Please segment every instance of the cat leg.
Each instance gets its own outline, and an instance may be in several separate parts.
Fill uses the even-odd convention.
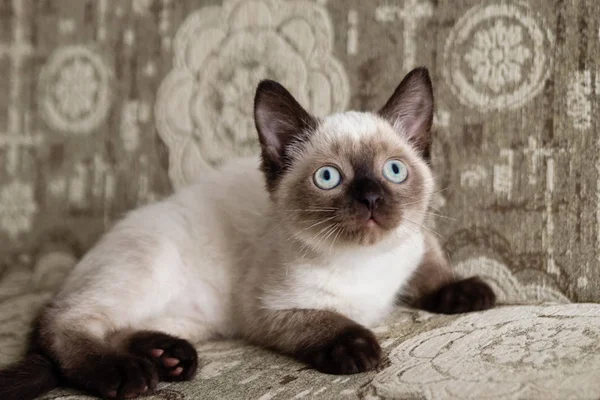
[[[381,349],[374,334],[370,330],[339,314],[328,310],[292,309],[292,310],[264,311],[260,317],[248,322],[244,329],[246,338],[256,344],[275,349],[285,354],[291,355],[321,372],[332,374],[350,374],[373,370],[379,363],[381,359]]]
[[[44,351],[55,362],[64,378],[73,385],[104,397],[131,398],[136,397],[154,388],[159,379],[176,380],[188,379],[196,370],[196,355],[192,345],[184,340],[192,337],[174,336],[172,331],[161,329],[183,325],[162,320],[162,316],[176,317],[184,307],[178,307],[189,286],[179,249],[172,243],[143,232],[117,229],[105,237],[75,268],[62,289],[41,318],[40,331]],[[135,335],[139,331],[159,331],[152,335],[144,334]],[[154,354],[141,351],[153,345]],[[188,327],[188,332],[199,329]]]
[[[39,336],[43,353],[55,362],[66,381],[72,385],[106,398],[134,398],[155,388],[159,380],[175,381],[190,379],[197,369],[197,356],[194,348],[187,339],[195,339],[201,336],[196,332],[202,332],[202,326],[187,324],[185,320],[159,318],[165,314],[164,306],[145,297],[158,294],[154,291],[140,292],[137,298],[130,296],[125,303],[131,312],[117,308],[104,306],[98,300],[88,304],[93,294],[86,292],[75,301],[69,301],[69,305],[62,304],[50,306],[41,320]],[[187,333],[187,337],[173,335]],[[139,285],[145,284],[138,280]]]
[[[494,307],[496,301],[496,297],[491,287],[477,276],[464,279],[456,276],[450,265],[448,260],[437,239],[431,235],[426,235],[427,251],[423,260],[401,295],[402,299],[412,306],[432,312],[446,314],[453,314],[484,310]]]
[[[61,378],[73,386],[106,398],[128,399],[137,397],[155,388],[159,380],[157,368],[152,360],[122,350],[111,341],[105,339],[105,322],[96,318],[81,316],[77,323],[73,322],[69,325],[61,325],[50,309],[43,313],[38,326],[33,336],[36,351],[53,361],[60,371]]]
[[[40,324],[38,339],[40,351],[58,364],[62,375],[71,385],[107,398],[135,398],[156,388],[158,381],[180,381],[192,379],[197,369],[198,361],[197,352],[189,340],[156,330],[142,330],[120,329],[108,331],[106,322],[95,318],[82,316],[76,325],[66,326],[56,326],[56,318],[46,324]],[[195,333],[192,338],[208,337],[207,333]],[[169,327],[168,319],[162,321],[165,327]],[[152,326],[156,324],[140,324],[140,326]],[[197,332],[203,331],[201,326]]]

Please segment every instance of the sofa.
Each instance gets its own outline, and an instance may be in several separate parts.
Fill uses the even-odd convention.
[[[429,229],[438,233],[458,275],[481,275],[497,292],[499,307],[483,312],[449,316],[432,314],[400,306],[376,331],[386,356],[375,372],[346,376],[322,375],[287,357],[234,340],[198,344],[201,366],[193,382],[162,384],[148,399],[438,399],[442,398],[545,399],[591,399],[600,397],[600,224],[600,134],[597,117],[600,104],[600,3],[593,0],[566,1],[522,0],[133,0],[129,1],[17,0],[0,2],[0,101],[0,368],[21,356],[32,320],[84,252],[127,210],[161,199],[227,159],[258,152],[251,110],[255,86],[262,77],[281,81],[312,113],[323,115],[347,109],[373,110],[379,108],[408,70],[419,65],[428,66],[434,83],[436,102],[433,166],[438,184]],[[69,400],[91,398],[73,390],[59,388],[41,398]]]

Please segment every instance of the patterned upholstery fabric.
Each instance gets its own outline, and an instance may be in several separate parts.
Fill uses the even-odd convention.
[[[460,397],[529,398],[600,397],[597,375],[600,364],[598,344],[600,306],[575,303],[600,301],[600,133],[597,120],[600,91],[600,3],[595,1],[475,0],[0,0],[0,321],[0,362],[5,365],[23,352],[23,339],[36,310],[47,300],[79,257],[126,211],[166,196],[204,170],[237,155],[255,154],[257,147],[251,114],[253,91],[259,79],[267,77],[282,82],[311,112],[322,115],[350,108],[368,110],[380,107],[408,70],[420,64],[430,67],[437,101],[434,165],[439,187],[433,210],[439,216],[430,228],[440,233],[457,270],[464,275],[479,274],[494,286],[503,304],[534,304],[457,317],[443,317],[402,310],[378,330],[390,357],[377,373],[337,378],[318,374],[282,357],[237,343],[221,342],[201,346],[205,362],[195,382],[162,387],[154,399],[247,398],[427,398]],[[73,395],[58,391],[47,398],[74,399]]]

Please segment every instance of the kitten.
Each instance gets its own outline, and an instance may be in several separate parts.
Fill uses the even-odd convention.
[[[242,337],[251,342],[290,355],[320,371],[332,374],[351,374],[375,369],[381,358],[381,348],[369,328],[389,314],[398,295],[413,305],[434,312],[455,313],[492,308],[496,298],[489,286],[477,278],[456,280],[436,239],[422,228],[435,184],[429,164],[433,102],[431,81],[425,68],[410,71],[380,112],[346,112],[319,119],[307,113],[285,88],[273,81],[261,81],[255,96],[255,119],[263,158],[232,161],[217,170],[205,171],[195,184],[158,203],[135,210],[114,226],[71,272],[63,286],[38,319],[32,337],[30,350],[23,361],[0,372],[0,399],[30,399],[62,383],[110,398],[132,398],[154,389],[159,381],[191,380],[199,363],[193,343],[218,337]]]

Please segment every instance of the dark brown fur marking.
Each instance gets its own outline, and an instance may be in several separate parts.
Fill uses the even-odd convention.
[[[367,329],[357,324],[344,329],[333,339],[318,345],[310,347],[297,351],[295,355],[298,359],[310,365],[317,370],[324,373],[333,374],[353,374],[372,370],[376,368],[381,360],[382,354],[381,348],[374,334]]]
[[[71,385],[107,398],[134,398],[155,388],[158,382],[158,376],[154,363],[149,359],[128,354],[93,354],[86,357],[83,363],[62,371],[65,377]]]
[[[432,136],[430,129],[433,121],[433,111],[434,107],[433,94],[433,89],[428,70],[423,67],[418,67],[410,71],[395,90],[391,97],[379,112],[380,115],[389,120],[392,125],[395,125],[397,118],[403,118],[402,124],[407,132],[410,140],[417,149],[419,149],[424,160],[429,161],[430,159]]]
[[[53,389],[59,385],[59,377],[58,372],[50,359],[40,354],[27,354],[23,360],[0,371],[0,398],[3,400],[30,400],[44,393]]]
[[[69,368],[63,368],[62,372],[67,381],[72,385],[108,398],[134,398],[156,388],[159,381],[180,381],[192,379],[197,369],[197,353],[194,347],[188,342],[160,332],[146,331],[132,333],[121,346],[122,350],[92,349],[90,354],[90,349],[78,349],[79,354],[88,354],[82,361]],[[161,350],[160,355],[153,355],[153,350]]]
[[[257,87],[254,103],[254,117],[262,152],[262,161],[261,168],[265,175],[268,191],[274,191],[282,175],[289,166],[290,157],[288,153],[288,147],[294,143],[305,141],[316,128],[318,121],[314,116],[310,115],[282,85],[272,80],[262,80]]]
[[[362,372],[374,369],[378,364],[381,358],[381,350],[373,333],[367,329],[346,317],[333,311],[304,309],[269,312],[255,322],[250,331],[249,340],[254,343],[277,350],[283,353],[288,354],[322,372],[333,374],[346,374]]]
[[[1,370],[0,371],[0,399],[5,400],[30,400],[57,387],[61,382],[59,369],[45,349],[41,338],[40,327],[42,323],[42,319],[40,315],[34,322],[33,327],[28,339],[28,350],[24,359]]]
[[[417,303],[418,307],[431,312],[446,314],[454,314],[485,310],[493,307],[496,301],[496,297],[490,286],[478,277],[472,277],[470,278],[456,281],[441,287],[433,292],[426,295],[419,299]]]
[[[456,277],[436,238],[426,234],[427,251],[423,260],[404,291],[402,300],[415,307],[436,313],[451,314],[485,310],[494,307],[496,300],[496,296],[489,285],[477,277],[462,279]]]
[[[197,352],[193,345],[186,340],[177,338],[170,335],[159,332],[147,331],[141,331],[132,335],[128,341],[128,348],[131,353],[154,360],[161,381],[182,381],[191,379],[195,374],[198,364],[198,359]],[[172,358],[179,360],[179,364],[171,365],[165,364],[165,360]],[[164,351],[157,357],[153,356],[152,352],[157,349]],[[177,368],[182,368],[181,374],[173,375]]]

